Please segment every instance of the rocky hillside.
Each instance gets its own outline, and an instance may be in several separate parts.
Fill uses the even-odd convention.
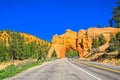
[[[50,43],[46,41],[41,39],[29,34],[18,32],[17,33],[18,33],[25,38],[25,42],[28,43],[35,42],[43,44],[48,44],[46,45],[50,46]],[[5,40],[6,42],[7,47],[9,44],[8,40],[9,40],[11,36],[9,35],[12,33],[16,33],[14,31],[7,30],[4,30],[0,31],[0,40]]]
[[[78,35],[77,38],[78,38],[77,43],[78,44],[80,44],[82,46],[83,50],[87,51],[87,50],[92,48],[93,38],[98,37],[102,34],[105,38],[106,42],[106,43],[110,41],[110,35],[113,34],[114,35],[118,32],[120,32],[120,29],[119,28],[115,28],[109,27],[107,28],[90,28],[87,30],[80,30],[77,35]]]
[[[55,51],[56,51],[57,55],[58,58],[62,58],[66,56],[66,51],[70,50],[68,49],[73,49],[77,51],[78,51],[79,57],[84,58],[88,58],[86,59],[92,60],[93,58],[95,59],[96,57],[97,56],[97,60],[99,58],[97,54],[95,57],[94,55],[93,57],[93,53],[102,53],[98,55],[102,56],[107,48],[109,47],[109,43],[111,38],[111,35],[115,36],[119,31],[120,33],[120,28],[116,28],[108,27],[105,28],[90,28],[87,30],[80,30],[79,32],[75,32],[71,30],[66,30],[66,33],[61,35],[54,35],[52,39],[52,45],[49,51],[48,57],[51,57],[52,56],[52,52]],[[104,44],[102,41],[102,44],[97,47],[94,48],[93,44],[96,45],[95,41],[94,40],[94,39],[98,40],[99,39],[102,34],[102,38],[104,38]]]

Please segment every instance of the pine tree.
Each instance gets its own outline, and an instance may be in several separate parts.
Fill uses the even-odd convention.
[[[29,43],[27,44],[25,44],[25,50],[24,59],[26,59],[30,58],[30,49],[29,45],[30,47]]]
[[[113,9],[113,17],[109,20],[110,26],[114,26],[118,28],[120,28],[120,0],[118,0],[117,4],[119,5]]]
[[[4,41],[0,41],[0,61],[11,60],[12,64],[14,61],[15,60],[22,60],[20,59],[24,60],[22,59],[34,58],[45,59],[49,49],[48,44],[46,44],[40,43],[35,41],[30,43],[28,42],[29,41],[25,42],[25,39],[20,33],[8,30],[6,30],[6,31],[8,35],[8,44],[9,44],[6,48],[6,42]],[[3,32],[2,30],[0,33],[2,34]]]
[[[104,44],[106,41],[104,36],[103,35],[102,33],[99,38],[99,44],[100,46]]]
[[[119,31],[116,35],[117,40],[120,42],[120,33]]]
[[[29,43],[30,52],[30,56],[31,58],[35,58],[36,48],[37,47],[35,42],[30,42],[32,43]]]
[[[96,26],[99,28],[101,28],[101,25],[99,24]]]
[[[115,37],[119,35],[118,34],[117,32],[116,36],[112,35],[111,33],[110,39],[111,38],[109,43],[110,45],[107,49],[106,51],[109,52],[115,51],[120,49],[120,41],[116,38],[118,37]]]
[[[93,48],[98,48],[99,46],[99,41],[97,37],[93,39],[93,44],[92,42]]]
[[[0,61],[4,61],[9,60],[9,56],[7,51],[6,48],[6,43],[4,41],[0,40]]]
[[[18,43],[17,38],[17,33],[13,32],[10,34],[10,36],[9,49],[9,53],[11,60],[12,64],[14,61],[15,58],[16,60],[17,47],[18,49],[17,41]]]
[[[24,59],[25,49],[25,45],[24,38],[19,34],[21,33],[17,33],[17,51],[16,55],[17,59]]]
[[[37,55],[38,60],[43,59],[41,58],[45,59],[49,49],[48,44],[44,44],[40,43],[39,42],[37,50],[38,52],[37,51],[38,57]]]
[[[116,35],[117,43],[116,43],[118,47],[119,52],[120,50],[120,33],[119,31]]]

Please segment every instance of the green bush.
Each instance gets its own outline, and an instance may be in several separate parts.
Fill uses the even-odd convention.
[[[66,52],[66,57],[70,58],[74,57],[78,57],[79,56],[78,52],[74,50],[72,51],[70,51],[70,50]]]
[[[40,65],[44,62],[49,61],[55,60],[57,58],[49,58],[51,59],[45,58],[47,59],[43,58],[41,58],[43,59],[37,62],[33,62],[28,64],[22,65],[20,66],[22,67],[18,67],[14,65],[13,64],[6,67],[5,69],[1,70],[0,71],[0,80],[2,80],[9,77],[14,76],[14,75],[19,73],[30,68],[35,66]]]
[[[102,33],[99,38],[99,44],[100,46],[104,44],[105,44],[106,41],[104,36],[103,35]]]
[[[119,32],[114,36],[111,34],[110,38],[111,37],[109,44],[110,46],[105,50],[108,52],[117,51],[115,50],[120,50],[120,32]]]
[[[1,80],[8,77],[15,75],[17,71],[16,72],[17,68],[14,66],[16,65],[11,65],[5,68],[5,69],[0,71],[0,80]]]
[[[52,56],[53,57],[57,57],[56,51],[54,49]]]
[[[120,33],[119,31],[116,35],[117,40],[120,42]]]
[[[99,41],[97,37],[93,39],[93,44],[92,42],[93,48],[98,48],[99,46]]]
[[[35,62],[25,65],[22,66],[18,68],[14,65],[7,66],[4,70],[0,70],[0,80],[2,80],[9,77],[14,76],[16,74],[28,69],[29,68],[34,67],[32,66],[40,65],[42,63],[40,62]]]
[[[93,38],[93,42],[92,40],[93,43],[92,44],[93,48],[97,48],[102,45],[105,44],[106,41],[104,36],[103,35],[102,33],[99,37],[97,37]]]

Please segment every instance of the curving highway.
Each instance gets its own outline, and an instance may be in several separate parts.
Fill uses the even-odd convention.
[[[109,65],[105,65],[97,63],[87,61],[79,60],[74,59],[76,60],[74,60],[65,58],[63,59],[58,59],[54,61],[46,63],[42,65],[32,68],[21,73],[13,77],[11,77],[5,80],[120,80],[120,75],[119,70],[120,72],[120,67],[113,66]],[[109,71],[112,70],[114,71]]]

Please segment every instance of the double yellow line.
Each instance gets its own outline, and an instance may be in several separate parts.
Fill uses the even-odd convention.
[[[76,60],[72,60],[86,65],[93,67],[106,70],[109,71],[116,73],[119,73],[120,75],[120,70],[116,70],[104,67],[96,65],[91,64],[86,62]]]

